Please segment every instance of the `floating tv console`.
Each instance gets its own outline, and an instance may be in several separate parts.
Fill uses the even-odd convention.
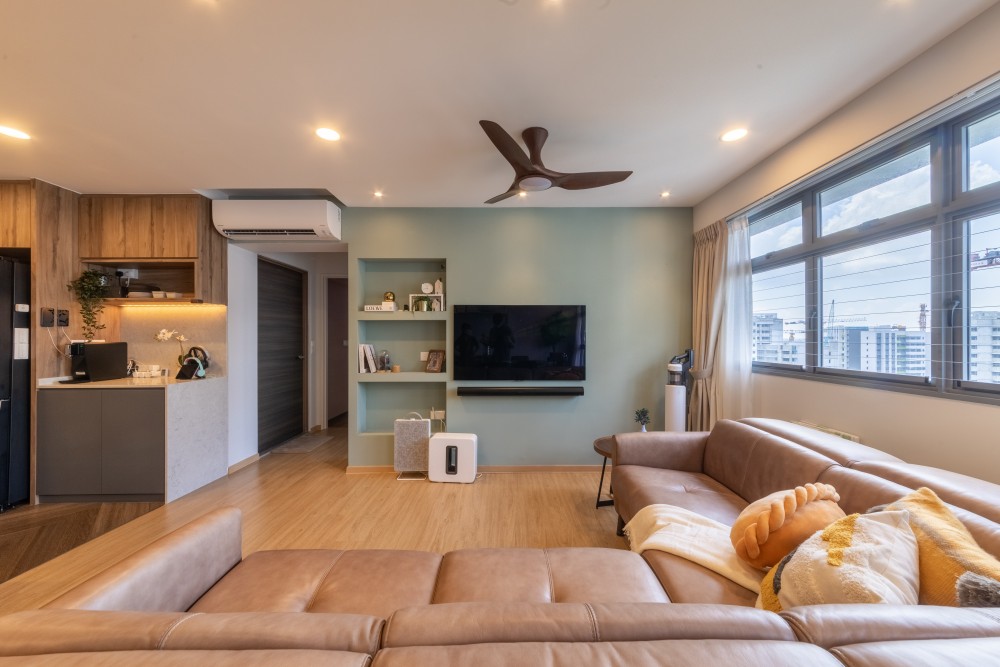
[[[475,386],[473,387],[457,387],[457,396],[554,396],[561,397],[580,396],[584,395],[584,386],[559,386],[549,387],[527,386]]]

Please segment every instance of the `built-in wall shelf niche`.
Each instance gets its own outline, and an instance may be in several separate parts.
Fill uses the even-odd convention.
[[[446,354],[442,372],[426,372],[427,361],[421,359],[421,353],[448,349],[449,312],[445,311],[403,311],[403,305],[409,305],[409,294],[424,293],[420,286],[429,284],[433,293],[437,281],[443,282],[447,294],[446,260],[442,258],[362,258],[357,260],[358,278],[353,286],[357,308],[350,314],[358,345],[372,345],[376,354],[388,350],[392,364],[401,367],[398,373],[361,373],[355,347],[351,361],[356,401],[356,426],[349,435],[350,445],[377,451],[376,457],[391,460],[395,419],[407,418],[414,411],[428,418],[431,409],[447,409],[448,360]],[[364,305],[381,305],[387,292],[394,293],[399,311],[364,311]]]
[[[149,286],[157,287],[159,291],[180,295],[170,298],[156,299],[157,302],[189,302],[203,298],[196,290],[196,260],[151,260],[89,259],[83,261],[83,268],[99,270],[110,275],[113,281],[112,293],[117,292],[118,286],[115,276],[116,271],[134,272],[137,277],[129,278],[129,288],[132,293],[149,293]],[[110,305],[119,305],[136,302],[137,298],[111,296],[105,301]],[[140,297],[140,300],[153,300],[150,296]]]

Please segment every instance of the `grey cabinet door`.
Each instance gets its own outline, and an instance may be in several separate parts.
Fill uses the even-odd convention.
[[[103,396],[102,408],[103,438],[101,494],[163,494],[165,487],[165,394],[163,389],[107,389],[99,391]]]
[[[102,486],[102,424],[101,391],[62,389],[45,389],[37,392],[37,495],[81,495],[100,494]]]

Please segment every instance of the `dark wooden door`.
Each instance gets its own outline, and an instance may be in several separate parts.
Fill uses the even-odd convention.
[[[305,419],[304,409],[305,321],[305,277],[302,272],[264,260],[258,259],[258,451],[263,452],[303,432]]]

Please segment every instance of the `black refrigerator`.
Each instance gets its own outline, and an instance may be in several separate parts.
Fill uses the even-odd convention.
[[[0,512],[14,505],[29,501],[29,422],[30,398],[29,339],[30,313],[29,264],[0,257]]]

